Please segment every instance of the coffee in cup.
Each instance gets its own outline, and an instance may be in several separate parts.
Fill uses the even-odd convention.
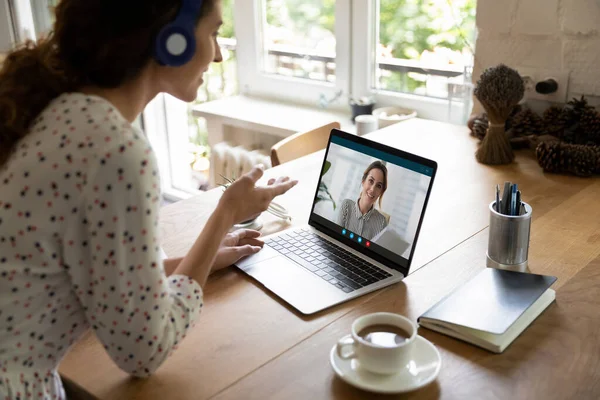
[[[358,333],[358,336],[369,343],[383,347],[394,347],[405,342],[410,338],[410,334],[405,330],[395,325],[383,324],[374,324],[376,325],[371,325],[364,328]]]
[[[417,334],[417,326],[407,318],[397,314],[384,312],[379,312],[360,317],[353,322],[351,334],[341,339],[337,345],[338,356],[343,359],[357,359],[360,367],[372,372],[382,374],[392,374],[398,372],[401,368],[406,367],[411,359],[413,344]],[[352,347],[349,352],[344,352],[344,348]]]

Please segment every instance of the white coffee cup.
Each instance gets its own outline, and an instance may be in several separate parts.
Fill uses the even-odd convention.
[[[407,318],[397,314],[385,312],[379,312],[362,316],[355,320],[352,325],[351,334],[346,336],[338,341],[336,350],[339,357],[343,359],[350,359],[355,358],[358,360],[360,367],[375,373],[384,374],[392,374],[397,372],[404,367],[410,362],[414,342],[417,335],[417,328],[415,324]],[[392,325],[405,331],[410,337],[403,342],[392,347],[385,347],[366,341],[358,335],[363,329],[373,325]],[[351,346],[351,351],[345,352],[344,349]]]
[[[378,125],[379,123],[377,117],[370,114],[363,115],[359,115],[355,117],[356,131],[358,136],[361,136],[376,130],[378,129]]]

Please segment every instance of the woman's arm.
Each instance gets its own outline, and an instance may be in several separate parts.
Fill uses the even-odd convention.
[[[174,271],[182,260],[183,260],[183,257],[179,257],[177,258],[172,258],[163,260],[163,265],[166,275],[168,276],[172,275]]]
[[[202,289],[196,280],[186,276],[176,275],[166,278],[158,240],[158,221],[160,193],[156,161],[143,137],[132,132],[102,132],[112,140],[100,151],[111,156],[96,161],[95,168],[88,173],[75,214],[69,220],[65,234],[64,264],[76,294],[89,323],[113,361],[123,370],[135,376],[147,376],[157,369],[194,324],[204,303]]]
[[[186,256],[182,258],[173,271],[173,275],[183,275],[191,277],[203,288],[209,275],[221,242],[234,222],[231,212],[226,212],[221,202],[210,217],[201,233],[191,248]],[[170,273],[166,270],[167,274]]]
[[[216,209],[210,217],[200,235],[188,253],[177,266],[172,274],[189,276],[203,287],[211,270],[221,243],[230,228],[235,224],[256,216],[267,209],[274,197],[283,194],[296,185],[298,181],[291,181],[286,176],[270,182],[267,187],[256,187],[256,183],[263,175],[262,167],[254,167],[251,171],[237,180],[225,191],[218,204]],[[254,251],[252,244],[246,244],[246,253],[259,250],[258,246]]]
[[[149,376],[160,366],[194,324],[203,306],[203,292],[200,283],[205,283],[221,241],[232,224],[264,211],[275,195],[284,193],[297,182],[281,182],[268,188],[254,188],[263,171],[255,170],[251,176],[242,177],[226,191],[189,253],[180,261],[167,261],[167,267],[174,267],[173,275],[166,277],[158,241],[158,218],[160,194],[157,163],[143,137],[132,132],[108,131],[106,135],[112,135],[110,145],[102,149],[103,154],[111,154],[97,163],[86,179],[87,183],[82,192],[77,212],[69,222],[64,243],[72,243],[65,252],[65,267],[70,276],[73,288],[92,328],[114,362],[123,370],[135,376]],[[140,174],[140,165],[145,167]],[[106,223],[108,215],[111,223]]]

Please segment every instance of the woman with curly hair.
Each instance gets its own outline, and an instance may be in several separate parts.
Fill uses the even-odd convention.
[[[227,189],[187,256],[179,259],[161,260],[157,224],[160,198],[160,186],[157,163],[146,137],[131,124],[156,95],[163,92],[185,101],[193,101],[209,64],[223,60],[216,40],[222,15],[220,0],[63,0],[57,5],[54,31],[48,38],[9,53],[0,70],[0,399],[66,399],[65,389],[57,370],[60,360],[84,331],[91,327],[117,366],[135,376],[146,376],[154,372],[195,323],[203,304],[203,288],[210,272],[230,265],[243,256],[260,251],[259,232],[245,230],[226,234],[234,224],[248,219],[265,210],[273,198],[287,191],[297,183],[283,177],[263,187],[254,186],[263,171],[257,167]]]

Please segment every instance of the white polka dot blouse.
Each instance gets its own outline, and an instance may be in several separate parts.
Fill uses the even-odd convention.
[[[184,276],[166,277],[160,256],[157,225],[160,200],[160,185],[156,159],[145,136],[132,127],[109,102],[99,97],[69,92],[53,100],[32,124],[29,134],[18,143],[16,150],[0,173],[0,400],[65,399],[65,394],[57,370],[58,364],[68,349],[90,326],[115,363],[122,369],[135,376],[147,376],[157,369],[181,340],[197,318],[202,307],[202,290],[196,281]]]

